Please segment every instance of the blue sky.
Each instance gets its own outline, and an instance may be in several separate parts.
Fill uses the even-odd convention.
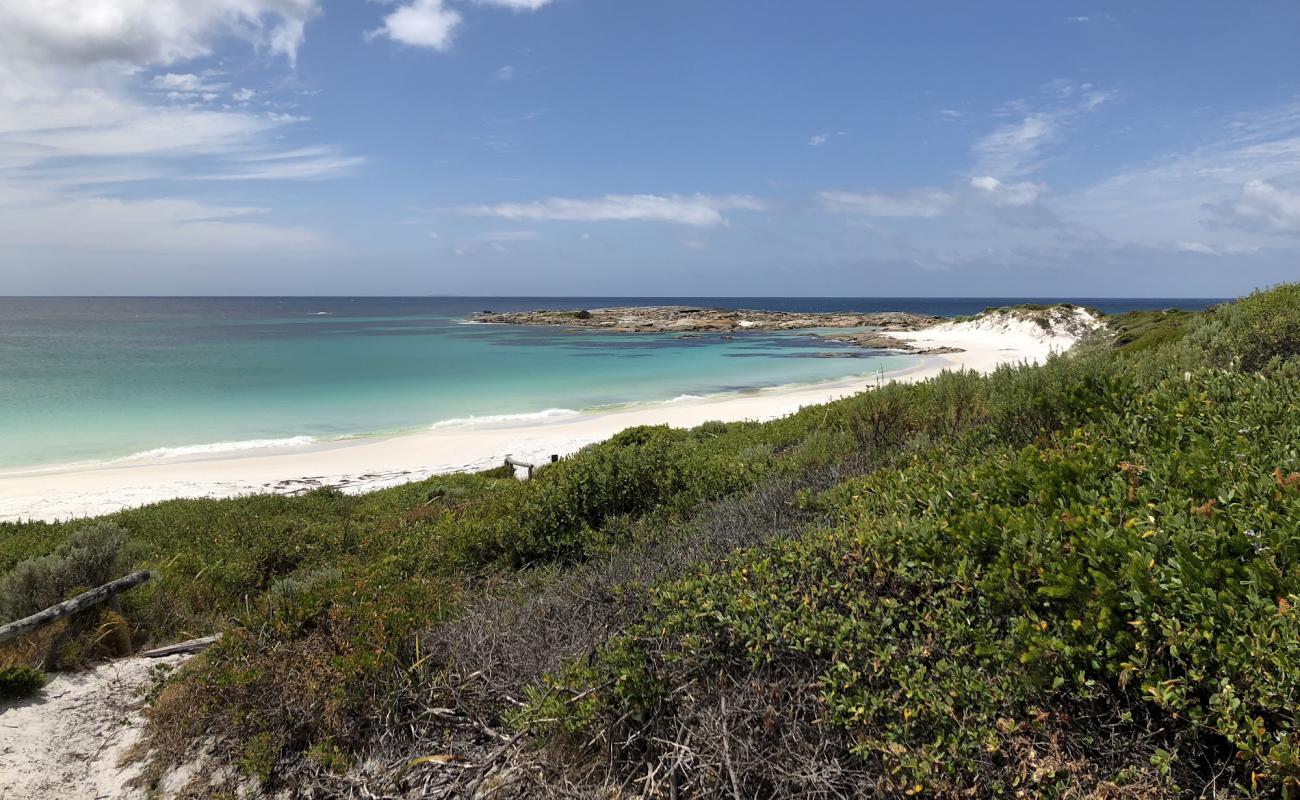
[[[0,8],[0,294],[559,294],[1220,296],[1300,276],[1300,7],[1293,3],[831,2],[685,0],[8,0]]]

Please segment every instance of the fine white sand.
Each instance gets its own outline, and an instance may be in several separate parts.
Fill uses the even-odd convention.
[[[915,365],[904,370],[812,386],[777,388],[751,394],[722,396],[540,420],[472,423],[383,438],[358,439],[255,451],[199,454],[123,464],[14,473],[0,477],[0,520],[36,519],[51,520],[97,515],[168,499],[184,497],[226,497],[263,492],[293,493],[328,484],[355,493],[416,480],[435,474],[498,466],[507,455],[539,464],[553,454],[564,456],[635,425],[652,424],[692,427],[707,421],[767,420],[868,389],[884,381],[918,381],[948,370],[963,369],[987,372],[1004,363],[1038,362],[1054,351],[1066,350],[1100,322],[1080,310],[1068,323],[1049,332],[1031,322],[1004,316],[987,317],[973,322],[947,323],[917,332],[895,335],[928,348],[957,347],[962,353],[918,357]]]
[[[140,765],[120,766],[122,758],[142,734],[143,692],[156,668],[177,666],[189,656],[174,656],[156,659],[134,658],[111,662],[85,672],[59,674],[34,698],[0,705],[0,800],[85,800],[143,798],[146,793],[127,789],[125,784],[139,773]]]

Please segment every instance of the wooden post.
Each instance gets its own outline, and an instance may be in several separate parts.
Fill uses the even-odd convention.
[[[127,590],[143,584],[150,579],[151,575],[148,571],[138,571],[75,597],[25,618],[0,626],[0,643],[28,633],[53,622],[91,607]]]
[[[505,459],[505,465],[513,471],[517,467],[525,467],[528,471],[528,479],[532,479],[535,465],[531,463],[518,461],[511,456],[508,455]]]

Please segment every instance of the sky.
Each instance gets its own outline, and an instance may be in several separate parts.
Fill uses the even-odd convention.
[[[340,295],[1229,296],[1300,276],[1300,5],[1293,2],[864,2],[860,0],[3,0],[0,4],[0,294],[147,295]]]

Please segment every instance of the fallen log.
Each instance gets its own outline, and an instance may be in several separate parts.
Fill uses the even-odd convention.
[[[157,658],[184,653],[193,653],[205,650],[220,639],[222,635],[218,634],[210,636],[198,638],[141,652],[137,655],[142,657]]]
[[[0,626],[0,643],[24,635],[44,626],[105,601],[120,593],[145,583],[152,575],[147,571],[138,571],[70,599],[25,618]]]

